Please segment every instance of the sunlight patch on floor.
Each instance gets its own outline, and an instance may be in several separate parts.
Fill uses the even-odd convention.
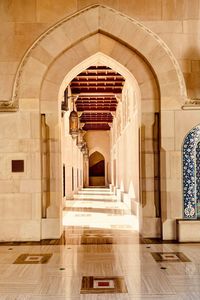
[[[135,215],[132,215],[130,210],[125,203],[117,201],[116,195],[112,193],[108,194],[108,189],[92,189],[88,188],[87,190],[85,189],[79,191],[79,194],[74,195],[74,200],[65,200],[65,209],[63,212],[63,226],[70,226],[96,228],[100,228],[109,229],[114,227],[120,229],[120,227],[126,230],[131,230],[138,231],[139,228],[138,219]]]
[[[77,198],[77,200],[82,199],[86,199],[101,200],[108,200],[112,201],[116,200],[116,196],[108,194],[102,195],[104,194],[78,194],[74,195],[74,197],[75,201]]]
[[[138,230],[138,221],[136,217],[137,216],[129,215],[115,215],[102,213],[98,213],[90,212],[92,213],[84,212],[63,212],[63,226],[87,226],[91,228],[111,228],[114,226],[127,226],[129,227],[126,229],[132,230]]]
[[[127,209],[127,208],[124,203],[120,202],[113,202],[95,201],[82,201],[66,200],[65,203],[65,207],[82,208],[99,208],[116,209]]]

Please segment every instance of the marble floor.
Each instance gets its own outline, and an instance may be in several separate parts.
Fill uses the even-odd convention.
[[[67,201],[63,213],[63,219],[65,230],[62,239],[56,242],[52,241],[37,243],[0,243],[0,300],[54,300],[123,300],[146,299],[183,299],[187,300],[194,299],[200,299],[200,244],[187,244],[165,243],[140,238],[137,231],[138,227],[137,221],[124,204],[116,201],[115,197],[107,189],[99,190],[86,189],[78,193],[74,200]]]

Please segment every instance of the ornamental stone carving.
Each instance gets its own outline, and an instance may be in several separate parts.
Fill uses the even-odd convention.
[[[99,5],[93,5],[74,14],[58,22],[51,27],[34,42],[25,54],[18,68],[13,85],[12,97],[8,100],[0,99],[0,111],[14,111],[18,110],[19,106],[18,102],[20,97],[19,92],[22,79],[27,67],[29,59],[32,57],[33,50],[38,47],[42,47],[43,44],[54,44],[56,39],[56,32],[62,28],[66,35],[66,27],[69,21],[70,30],[74,30],[70,25],[71,20],[72,21],[76,22],[76,18],[84,17],[88,13],[93,16],[97,16],[94,27],[92,23],[94,20],[90,21],[90,18],[87,18],[89,34],[94,34],[94,30],[102,33],[106,35],[106,30],[110,31],[110,25],[102,29],[102,25],[101,20],[103,20],[105,15],[113,17],[118,17],[122,27],[126,24],[129,24],[134,29],[136,28],[138,32],[152,42],[152,50],[159,49],[163,54],[164,60],[165,58],[164,64],[170,64],[175,71],[177,79],[176,80],[176,91],[174,91],[175,96],[179,98],[180,101],[185,100],[187,96],[184,79],[179,65],[176,59],[170,49],[160,37],[145,26],[139,22],[115,10],[105,6]],[[153,59],[150,63],[156,74],[161,90],[161,97],[163,92],[163,96],[168,97],[168,92],[171,88],[166,88],[167,81],[163,82],[160,78],[161,72]],[[144,47],[142,46],[134,45],[134,40],[130,38],[130,45],[127,44],[128,47],[134,49],[148,60],[149,60],[148,55],[143,54]],[[52,55],[53,61],[65,49],[57,49],[58,51]],[[120,37],[113,35],[113,38],[124,40],[127,33],[122,33]],[[75,38],[68,44],[68,50],[75,43],[79,41]],[[40,76],[41,83],[46,70],[42,70]],[[172,84],[169,79],[169,86]],[[82,39],[86,38],[82,35]],[[37,83],[39,87],[41,85]],[[110,32],[108,32],[109,36]]]

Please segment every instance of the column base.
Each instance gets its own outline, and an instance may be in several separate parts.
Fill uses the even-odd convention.
[[[194,220],[178,219],[177,221],[176,219],[177,233],[177,238],[178,242],[200,242],[200,220]]]
[[[41,225],[41,221],[40,219],[36,220],[20,220],[15,219],[11,220],[1,220],[0,223],[0,242],[7,242],[11,241],[13,242],[34,241],[40,241],[41,238],[40,233]]]
[[[161,236],[161,229],[160,218],[152,217],[144,217],[142,223],[142,237],[145,238],[160,238]]]
[[[59,239],[61,236],[63,231],[63,227],[61,223],[61,220],[56,218],[51,218],[53,219],[48,218],[46,219],[42,219],[41,239]]]

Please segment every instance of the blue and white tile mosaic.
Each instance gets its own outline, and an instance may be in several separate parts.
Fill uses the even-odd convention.
[[[196,195],[197,211],[197,217],[199,220],[200,216],[200,140],[197,144],[196,151]]]
[[[194,128],[189,132],[184,141],[183,148],[183,186],[184,208],[184,219],[197,219],[197,204],[200,194],[200,164],[199,166],[200,158],[200,124]]]

